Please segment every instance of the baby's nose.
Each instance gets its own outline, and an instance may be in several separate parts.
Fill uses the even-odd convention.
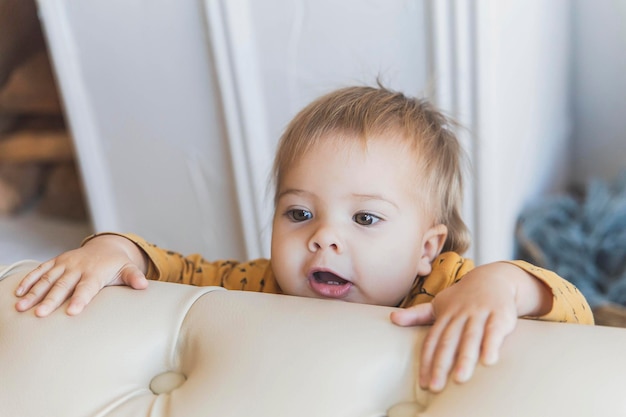
[[[330,249],[338,253],[342,253],[343,246],[340,241],[339,236],[336,230],[328,225],[323,225],[315,230],[315,233],[311,237],[308,243],[308,247],[311,252],[315,252],[322,250]]]

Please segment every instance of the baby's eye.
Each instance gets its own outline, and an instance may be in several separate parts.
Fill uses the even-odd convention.
[[[295,222],[300,222],[304,221],[309,220],[313,217],[311,212],[307,210],[303,209],[292,209],[286,212],[286,214],[289,219]]]
[[[359,213],[358,213],[353,216],[353,221],[360,225],[372,225],[376,223],[381,220],[378,216],[369,213],[363,212]]]

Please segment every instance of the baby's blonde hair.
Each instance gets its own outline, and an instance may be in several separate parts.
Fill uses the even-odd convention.
[[[366,143],[369,137],[400,136],[418,155],[416,163],[420,168],[426,184],[416,184],[431,201],[426,201],[433,212],[437,223],[447,225],[448,235],[442,251],[465,252],[469,246],[469,232],[461,216],[463,192],[463,174],[464,152],[452,129],[455,124],[427,101],[409,97],[382,87],[357,86],[340,89],[318,98],[298,113],[289,124],[280,139],[273,169],[273,173],[277,192],[285,173],[300,157],[321,140],[332,138],[347,140],[359,137]]]

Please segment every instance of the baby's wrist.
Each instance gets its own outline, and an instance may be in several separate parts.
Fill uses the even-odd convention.
[[[549,313],[552,307],[552,296],[551,289],[535,276],[524,269],[514,264],[506,262],[500,262],[510,270],[507,274],[515,288],[514,290],[516,307],[519,317],[539,317]]]
[[[122,235],[114,233],[103,233],[94,235],[87,239],[82,244],[82,246],[95,245],[104,245],[110,248],[116,248],[124,252],[131,262],[138,267],[140,271],[145,274],[147,272],[149,259],[146,253],[134,242],[130,239]]]

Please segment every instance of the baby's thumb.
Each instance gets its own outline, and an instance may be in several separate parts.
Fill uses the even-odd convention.
[[[428,325],[433,323],[435,319],[434,311],[432,303],[423,303],[409,308],[395,311],[391,313],[391,321],[397,325],[402,326],[409,326]]]
[[[144,274],[140,271],[138,267],[134,265],[127,265],[120,273],[120,278],[124,284],[138,290],[145,289],[148,285],[148,281]]]

